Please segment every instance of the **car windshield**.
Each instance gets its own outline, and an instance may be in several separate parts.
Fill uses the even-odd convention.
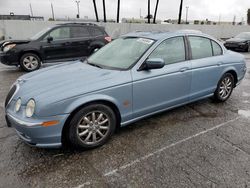
[[[242,33],[238,34],[235,38],[248,39],[250,39],[250,33]]]
[[[49,27],[47,28],[42,30],[30,38],[32,40],[37,40],[38,39],[48,31],[52,28]]]
[[[119,69],[123,69],[121,70],[127,69],[139,60],[139,59],[154,42],[154,40],[144,38],[132,37],[123,37],[125,38],[121,38],[117,39],[110,43],[105,46],[88,58],[87,62],[90,64],[104,68]]]

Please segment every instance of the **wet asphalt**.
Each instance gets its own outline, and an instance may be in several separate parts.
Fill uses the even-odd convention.
[[[14,130],[6,127],[4,116],[4,100],[12,83],[21,75],[25,73],[14,67],[0,66],[0,187],[86,187],[250,187],[250,54],[245,53],[248,69],[244,81],[234,91],[230,99],[222,104],[214,103],[210,98],[184,106],[140,121],[119,130],[105,146],[93,150],[80,152],[67,149],[40,149],[31,147],[22,142],[17,136]]]

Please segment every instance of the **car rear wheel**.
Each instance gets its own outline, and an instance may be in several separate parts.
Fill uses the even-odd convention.
[[[232,74],[231,73],[227,73],[223,75],[223,76],[220,80],[217,86],[217,88],[214,94],[214,97],[217,102],[223,102],[227,100],[230,96],[233,90],[234,86],[234,78]]]
[[[20,65],[21,67],[24,71],[29,72],[39,69],[41,65],[41,61],[39,57],[36,54],[32,53],[27,53],[23,55],[20,59]]]
[[[114,133],[116,125],[116,118],[115,114],[111,108],[105,105],[101,104],[93,104],[83,108],[75,114],[71,121],[70,120],[69,134],[68,132],[69,139],[72,145],[77,148],[86,149],[90,149],[98,147],[106,143],[113,133]]]

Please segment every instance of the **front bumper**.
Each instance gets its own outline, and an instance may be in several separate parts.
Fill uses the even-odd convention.
[[[19,64],[18,59],[18,55],[17,53],[12,51],[10,52],[11,51],[6,52],[0,51],[0,62],[6,65],[17,65]]]
[[[59,115],[50,117],[43,118],[38,120],[30,120],[28,121],[19,117],[14,116],[13,114],[7,113],[6,116],[6,121],[8,126],[14,128],[21,139],[28,144],[36,147],[45,148],[58,148],[62,146],[61,137],[62,139],[62,130],[65,122],[68,116],[67,114],[63,115]],[[58,120],[59,124],[47,127],[42,126],[41,123],[46,121],[50,121],[52,120]]]

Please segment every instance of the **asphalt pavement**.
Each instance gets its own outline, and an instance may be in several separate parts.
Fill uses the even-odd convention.
[[[93,150],[81,152],[67,149],[41,149],[30,147],[20,140],[13,129],[6,127],[3,104],[11,84],[21,75],[25,73],[14,67],[0,66],[0,187],[78,187],[197,187],[250,187],[250,54],[244,53],[247,59],[248,70],[245,79],[234,91],[230,99],[222,104],[214,103],[210,98],[184,106],[140,121],[119,130],[107,144],[102,147]]]

